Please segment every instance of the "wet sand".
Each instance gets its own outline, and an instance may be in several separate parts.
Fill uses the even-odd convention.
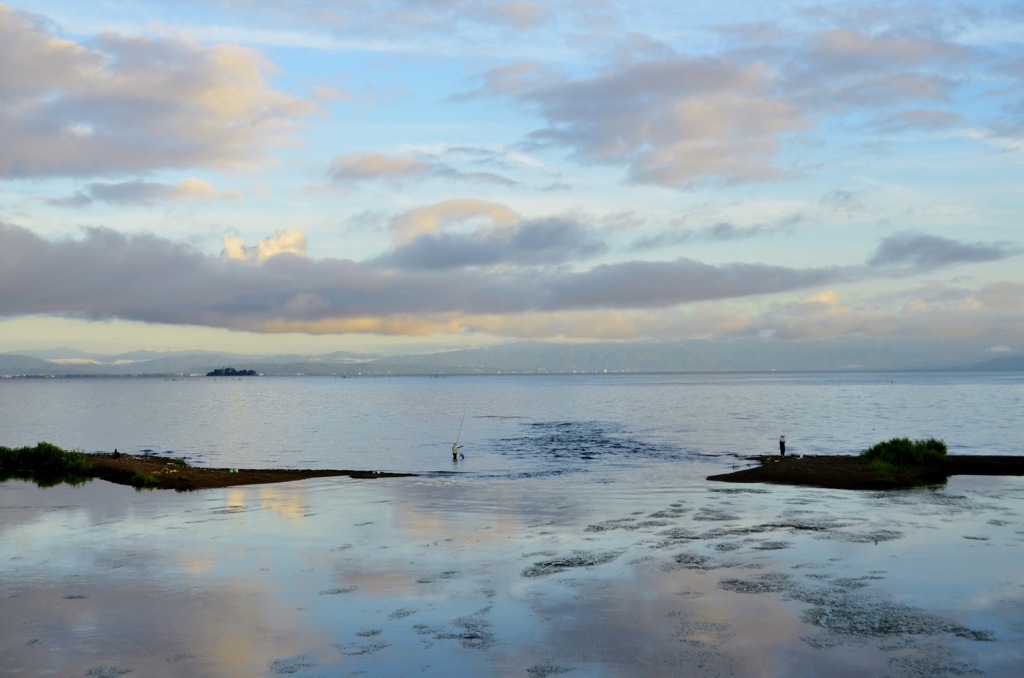
[[[960,456],[950,455],[943,461],[920,467],[906,468],[896,473],[876,472],[855,456],[805,456],[799,457],[755,456],[747,459],[759,462],[758,466],[734,472],[709,476],[707,480],[734,483],[765,483],[833,489],[866,490],[882,490],[914,487],[945,483],[949,477],[960,475],[991,476],[1024,476],[1024,457],[998,456]]]
[[[345,476],[353,478],[370,479],[392,477],[405,477],[411,475],[376,471],[305,469],[242,469],[197,467],[191,466],[179,459],[147,455],[132,455],[122,454],[117,457],[104,453],[88,454],[95,477],[117,484],[156,489],[172,489],[181,491],[284,482],[323,477]]]

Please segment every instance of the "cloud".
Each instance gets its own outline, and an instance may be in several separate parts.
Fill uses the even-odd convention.
[[[389,253],[377,260],[378,264],[412,270],[491,266],[512,264],[523,265],[548,265],[583,259],[605,253],[608,246],[594,238],[583,224],[568,218],[550,218],[518,221],[512,224],[479,229],[469,233],[427,233],[402,243]]]
[[[931,269],[961,263],[972,263],[994,261],[1006,258],[1018,252],[1004,243],[993,244],[979,243],[969,243],[913,232],[903,232],[884,238],[867,263],[871,267],[910,267],[920,269]]]
[[[327,173],[333,181],[352,181],[381,179],[394,180],[429,174],[434,169],[430,164],[415,159],[397,156],[389,156],[374,152],[367,153],[352,153],[337,156],[332,162]]]
[[[456,96],[455,100],[486,96],[511,100],[538,115],[545,123],[526,137],[522,146],[565,148],[580,163],[621,166],[631,182],[683,188],[706,182],[734,183],[777,180],[801,176],[801,164],[782,161],[784,153],[821,125],[828,133],[835,129],[822,123],[849,122],[863,128],[865,115],[875,116],[869,126],[889,134],[913,129],[936,130],[959,124],[967,116],[953,95],[984,72],[993,77],[993,54],[971,43],[968,32],[992,14],[948,5],[930,12],[919,6],[901,6],[890,11],[835,11],[831,8],[796,9],[774,22],[712,27],[724,44],[704,51],[676,52],[649,35],[623,32],[605,48],[606,64],[588,74],[561,75],[539,60],[523,60],[489,68],[480,75],[480,87]],[[1010,115],[1003,128],[1013,128]]]
[[[688,229],[676,228],[636,239],[629,247],[630,252],[655,249],[692,242],[725,242],[792,232],[795,227],[804,220],[803,214],[792,214],[771,223],[760,223],[749,226],[737,226],[728,222],[720,222],[707,227],[696,229]]]
[[[441,163],[403,156],[390,156],[377,152],[340,154],[331,163],[328,170],[328,176],[334,183],[353,183],[367,181],[382,181],[396,183],[411,179],[434,177],[483,183],[490,183],[510,186],[519,183],[500,175],[487,172],[463,172]]]
[[[835,189],[822,196],[819,201],[822,206],[831,211],[846,212],[854,212],[861,211],[865,208],[864,197],[864,190]]]
[[[406,334],[470,331],[496,327],[555,327],[573,317],[589,318],[577,331],[558,330],[579,337],[584,327],[598,327],[600,314],[616,314],[625,319],[645,314],[697,318],[691,305],[818,288],[887,272],[865,266],[801,268],[735,262],[715,265],[685,258],[661,261],[627,261],[579,269],[550,263],[582,253],[565,235],[580,235],[566,221],[513,219],[505,224],[495,221],[458,241],[465,249],[459,261],[430,260],[443,254],[430,247],[442,229],[397,242],[393,257],[361,262],[305,256],[306,240],[300,229],[282,230],[248,248],[239,237],[226,236],[221,256],[210,256],[189,245],[148,234],[127,235],[105,228],[84,228],[82,238],[49,240],[20,227],[0,223],[0,315],[60,314],[89,319],[116,318],[146,322],[214,327],[260,332],[364,332]],[[970,316],[972,306],[989,310],[978,320],[1020,337],[1024,285],[1006,283],[965,295],[921,296],[906,305],[906,321],[892,332],[911,332],[915,318],[938,337],[960,332],[983,334],[982,328],[942,328],[941,321]],[[751,326],[808,336],[815,332],[885,332],[884,313],[871,308],[847,310],[833,297],[817,295],[773,311]],[[472,207],[438,203],[460,217],[501,210],[485,203]],[[719,325],[739,327],[741,311],[718,310]],[[495,253],[502,242],[509,250],[499,258]],[[609,319],[602,333],[617,325]]]
[[[46,197],[40,198],[43,202],[51,206],[63,208],[79,208],[86,207],[92,204],[93,200],[90,195],[81,191],[76,192],[60,198],[54,198]]]
[[[481,10],[476,13],[481,19],[490,23],[507,23],[522,31],[540,25],[549,19],[550,12],[544,4],[531,2],[516,1],[512,2],[502,2],[489,5],[485,4],[480,5]]]
[[[244,12],[246,19],[252,21],[254,16],[259,17],[258,22],[275,26],[282,25],[316,27],[343,36],[372,37],[370,44],[380,49],[382,39],[406,37],[413,39],[438,34],[449,39],[463,38],[463,32],[500,31],[520,32],[539,27],[551,18],[550,4],[520,0],[294,0],[284,4],[270,0],[202,0],[203,4],[218,4],[229,10]]]
[[[257,51],[233,45],[204,45],[177,38],[149,38],[106,31],[95,37],[90,48],[58,37],[6,7],[0,6],[0,94],[5,102],[0,111],[0,177],[90,176],[167,168],[202,167],[233,170],[264,158],[267,148],[286,141],[294,118],[317,112],[316,104],[268,88],[265,76],[274,69]]]
[[[928,131],[947,128],[963,122],[963,114],[953,111],[926,109],[911,109],[887,114],[875,119],[872,124],[879,130],[889,133],[895,133],[916,129]]]
[[[686,258],[679,258],[671,261],[636,261],[599,265],[587,271],[562,275],[545,285],[545,297],[559,308],[572,309],[601,308],[650,308],[667,307],[689,302],[733,298],[805,288],[841,278],[845,273],[839,268],[798,269],[760,264],[737,263],[712,265]]]
[[[557,74],[550,66],[534,60],[525,60],[490,68],[482,72],[479,77],[481,84],[474,89],[454,95],[450,100],[463,101],[486,96],[510,96],[514,97],[547,84],[555,84],[560,80]]]
[[[503,204],[475,199],[452,199],[446,201],[416,208],[394,219],[391,226],[395,242],[399,244],[412,240],[422,235],[437,233],[440,229],[456,223],[462,223],[472,219],[483,219],[490,223],[498,225],[507,225],[519,220],[520,216]]]
[[[765,48],[781,73],[780,86],[788,99],[810,110],[838,114],[857,109],[884,109],[916,101],[948,101],[956,88],[971,77],[969,67],[981,58],[976,48],[953,42],[949,36],[931,26],[915,32],[907,26],[910,11],[905,9],[887,17],[889,24],[871,29],[870,20],[860,17],[832,18],[837,25],[791,37],[791,45],[774,45]],[[917,111],[904,116],[902,122],[939,122],[942,118],[934,112],[930,115]]]
[[[711,178],[728,183],[782,178],[788,173],[772,164],[782,135],[811,125],[804,111],[776,95],[773,73],[759,64],[744,64],[721,58],[678,57],[629,65],[600,75],[544,85],[518,94],[519,99],[534,106],[549,124],[529,134],[528,140],[535,144],[568,147],[576,159],[590,163],[627,165],[631,181],[681,188]]]
[[[276,231],[272,236],[258,240],[256,246],[246,247],[242,238],[235,236],[226,235],[221,238],[225,248],[222,252],[222,257],[227,259],[264,261],[270,257],[285,253],[306,256],[306,237],[298,227],[290,229]]]
[[[44,201],[52,206],[80,208],[90,205],[94,202],[102,202],[118,205],[138,205],[151,206],[159,202],[172,201],[207,200],[223,200],[242,201],[242,195],[236,191],[215,189],[209,182],[191,177],[182,180],[175,184],[166,184],[138,181],[112,183],[98,182],[89,184],[84,191],[79,191],[63,198],[48,198]]]
[[[604,265],[577,272],[558,268],[450,269],[408,270],[368,262],[295,256],[304,250],[304,239],[298,230],[280,232],[249,249],[238,239],[226,237],[223,256],[208,256],[190,246],[147,234],[127,235],[103,228],[85,229],[82,239],[47,240],[19,227],[0,224],[0,315],[39,314],[69,314],[92,319],[111,318],[261,331],[292,331],[278,328],[303,326],[364,327],[372,331],[446,318],[449,323],[462,316],[665,308],[687,302],[755,295],[822,284],[840,274],[829,269],[793,269],[756,264],[709,265],[686,259],[661,262],[632,262]]]
[[[955,340],[982,339],[1024,339],[1024,285],[1010,282],[1000,282],[975,290],[959,290],[952,294],[935,295],[937,298],[913,297],[896,310],[887,310],[871,304],[852,306],[844,304],[837,293],[828,289],[806,296],[800,301],[782,305],[754,319],[743,333],[758,334],[769,333],[780,339],[798,339],[849,336],[908,338],[937,338]]]
[[[346,89],[341,89],[318,85],[311,88],[311,92],[318,100],[327,101],[343,101],[353,99],[353,94]]]

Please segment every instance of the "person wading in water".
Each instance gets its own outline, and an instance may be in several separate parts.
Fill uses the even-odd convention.
[[[453,442],[452,451],[453,458],[453,462],[458,462],[458,450],[464,446],[458,444],[457,440],[456,442]]]

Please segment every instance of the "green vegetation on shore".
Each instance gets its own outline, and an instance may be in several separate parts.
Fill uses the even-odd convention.
[[[93,479],[93,468],[86,454],[75,451],[68,451],[47,442],[40,442],[35,445],[18,448],[0,447],[0,482],[12,478],[17,478],[32,481],[42,487],[50,487],[61,483],[80,484]]]
[[[919,467],[946,460],[947,446],[943,441],[932,438],[925,440],[911,440],[907,438],[894,438],[890,440],[879,443],[861,452],[859,456],[865,462],[874,470],[885,473],[895,473],[910,467]]]

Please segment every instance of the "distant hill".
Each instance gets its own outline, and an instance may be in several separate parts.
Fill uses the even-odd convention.
[[[65,347],[60,347],[53,349],[43,349],[16,351],[10,353],[47,360],[62,359],[95,359],[104,357],[100,354],[86,352],[76,349]]]
[[[0,376],[11,375],[43,375],[54,374],[53,369],[57,367],[54,363],[42,359],[24,355],[20,355],[0,354]]]
[[[720,340],[690,340],[673,342],[566,344],[539,342],[521,342],[484,349],[454,351],[425,355],[406,355],[382,358],[375,365],[419,365],[437,368],[462,368],[468,371],[625,371],[648,372],[884,370],[909,369],[950,369],[961,368],[979,360],[990,346],[990,342],[902,341],[862,339],[778,341],[755,339]]]
[[[1024,353],[1020,354],[1012,355],[995,358],[983,361],[970,365],[970,369],[981,370],[1020,371],[1024,370]]]

